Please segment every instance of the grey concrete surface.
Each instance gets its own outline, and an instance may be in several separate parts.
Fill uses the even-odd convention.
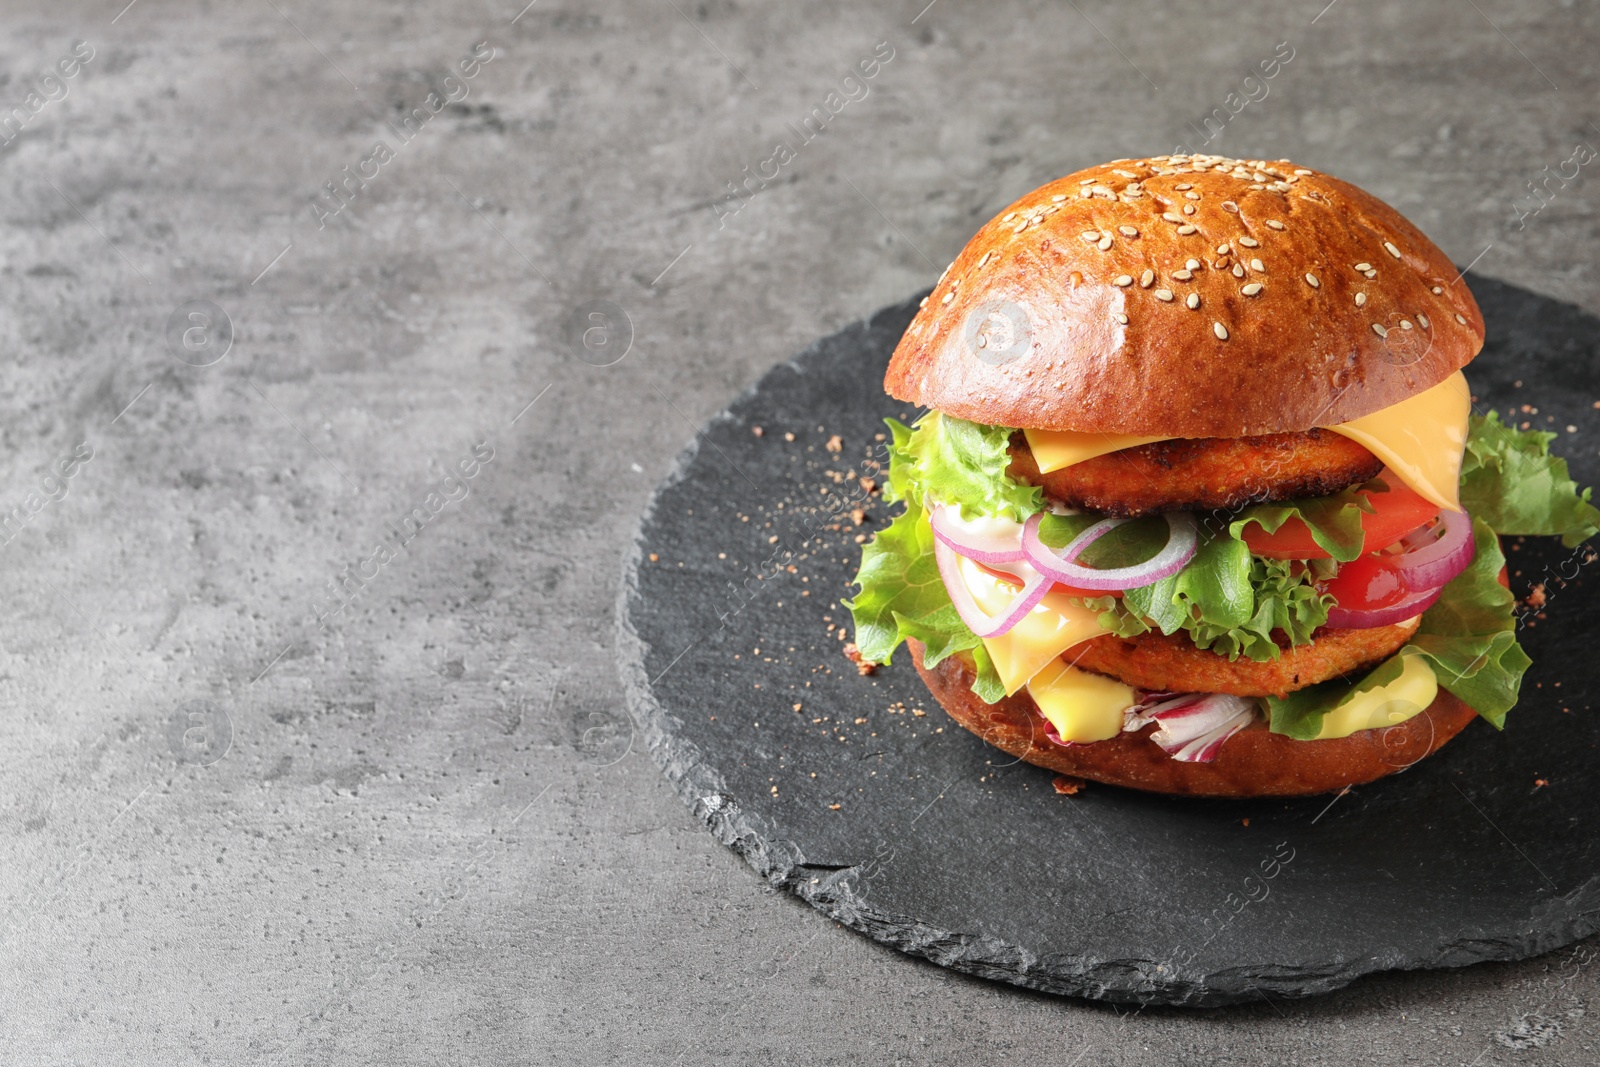
[[[1595,1062],[1593,945],[1518,964],[1374,979],[1320,1000],[1213,1011],[1121,1013],[965,979],[883,949],[774,894],[699,828],[630,736],[613,661],[613,609],[621,552],[651,487],[699,424],[770,365],[837,327],[928,284],[987,215],[1040,182],[1101,159],[1202,146],[1191,128],[1285,40],[1294,56],[1206,147],[1232,155],[1289,157],[1352,179],[1397,204],[1461,263],[1597,310],[1595,178],[1587,167],[1536,214],[1526,184],[1600,138],[1600,12],[1593,0],[1235,3],[754,3],[680,0],[396,3],[8,1],[0,12],[0,123],[19,106],[27,125],[0,150],[1,509],[15,516],[2,545],[0,639],[0,1059],[8,1063],[617,1063],[1547,1064]],[[726,192],[883,41],[894,55],[773,182],[733,211]],[[621,361],[574,343],[569,319],[596,300],[622,308],[609,337]],[[402,139],[391,127],[433,92],[467,95]],[[336,216],[320,188],[366,161],[368,178]],[[81,40],[93,54],[70,79],[40,81]],[[210,301],[231,321],[186,318],[189,301]],[[443,81],[483,41],[473,78]]]

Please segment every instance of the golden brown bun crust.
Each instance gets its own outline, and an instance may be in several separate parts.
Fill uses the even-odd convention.
[[[1070,175],[1030,192],[984,226],[957,256],[903,336],[889,366],[884,385],[891,396],[984,424],[1183,437],[1232,437],[1289,432],[1346,422],[1397,403],[1442,381],[1478,354],[1485,330],[1479,308],[1448,257],[1394,209],[1352,185],[1289,163],[1180,156],[1118,161]]]
[[[1317,629],[1312,643],[1285,649],[1279,659],[1258,663],[1242,656],[1233,662],[1215,652],[1198,648],[1185,632],[1168,635],[1153,631],[1127,638],[1110,635],[1093,638],[1067,653],[1066,658],[1080,668],[1115,677],[1139,689],[1157,692],[1200,692],[1252,696],[1280,696],[1378,663],[1395,653],[1408,641],[1420,623],[1420,616],[1396,624],[1362,629]]]
[[[923,667],[923,647],[913,640],[910,645],[916,667],[932,694],[957,723],[989,743],[1025,761],[1075,777],[1157,793],[1214,797],[1306,796],[1335,791],[1403,770],[1435,751],[1477,716],[1473,710],[1444,689],[1424,712],[1388,729],[1361,731],[1341,739],[1299,741],[1270,732],[1264,723],[1254,724],[1228,740],[1211,763],[1188,763],[1175,760],[1148,738],[1156,725],[1090,745],[1063,747],[1045,739],[1045,721],[1025,689],[990,706],[971,692],[972,669],[959,655],[948,657],[932,670]]]
[[[1384,462],[1354,440],[1331,431],[1316,430],[1238,438],[1175,439],[1119,450],[1041,475],[1024,435],[1012,436],[1010,476],[1041,487],[1049,498],[1121,518],[1177,510],[1208,510],[1330,494],[1378,476]]]

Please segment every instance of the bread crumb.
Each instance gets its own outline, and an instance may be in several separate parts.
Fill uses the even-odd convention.
[[[652,562],[659,562],[659,555],[656,553],[649,553],[649,560]]]
[[[752,432],[755,437],[760,438],[764,436],[764,429],[760,426],[752,426]]]
[[[863,508],[856,508],[851,510],[851,516],[854,523],[857,527],[865,523],[867,514]]]
[[[869,494],[874,494],[878,492],[878,486],[875,480],[865,476],[858,478],[858,483],[863,491]]]
[[[825,445],[826,450],[833,453],[839,453],[842,449],[842,440],[841,436],[836,434],[829,437]]]
[[[1246,817],[1241,819],[1242,826],[1247,827],[1250,825],[1250,821],[1248,817]]]
[[[787,442],[792,442],[795,440],[795,436],[793,432],[786,432],[784,435],[784,440]]]
[[[829,810],[833,811],[837,811],[841,810],[841,805],[837,803],[832,804],[828,805]]]
[[[1534,585],[1528,594],[1525,600],[1527,605],[1536,609],[1544,606],[1547,600],[1546,589],[1545,584],[1541,582]]]
[[[1087,784],[1085,780],[1065,775],[1058,775],[1053,780],[1053,787],[1058,794],[1070,796],[1075,796],[1085,788]]]
[[[851,642],[846,644],[843,649],[844,654],[855,666],[860,675],[867,676],[875,673],[878,665],[865,659],[855,643]]]

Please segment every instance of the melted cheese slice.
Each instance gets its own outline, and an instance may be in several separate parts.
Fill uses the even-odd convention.
[[[1347,423],[1324,427],[1360,443],[1388,465],[1397,478],[1428,500],[1446,509],[1461,511],[1458,494],[1460,466],[1467,435],[1467,421],[1470,410],[1470,391],[1460,370],[1440,384],[1395,405]],[[1041,473],[1048,473],[1101,455],[1172,437],[1065,431],[1023,430]]]
[[[1008,695],[1013,695],[1069,648],[1104,633],[1095,611],[1072,603],[1070,597],[1059,593],[1048,593],[1019,623],[1002,636],[982,639]],[[1003,581],[964,557],[958,557],[958,571],[978,605],[986,614],[997,615],[1015,598],[1018,587]]]
[[[1326,428],[1358,442],[1387,464],[1397,477],[1420,495],[1443,508],[1459,512],[1459,477],[1471,406],[1470,391],[1463,374],[1459,370],[1442,383],[1395,405],[1353,421]]]
[[[1064,741],[1083,743],[1105,740],[1118,735],[1124,727],[1124,711],[1137,701],[1134,688],[1112,678],[1086,672],[1057,659],[1034,676],[1027,686],[1030,696]]]
[[[1055,471],[1102,455],[1148,443],[1171,439],[1163,436],[1143,436],[1095,432],[1023,430],[1040,473]]]
[[[1402,673],[1395,681],[1368,691],[1356,694],[1346,703],[1327,713],[1316,739],[1343,738],[1361,730],[1386,728],[1405,721],[1419,714],[1433,702],[1438,693],[1437,676],[1422,656],[1413,654],[1402,657]]]

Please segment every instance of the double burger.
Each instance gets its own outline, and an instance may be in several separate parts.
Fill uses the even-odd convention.
[[[1574,546],[1600,529],[1600,514],[1547,447],[1552,436],[1477,413],[1462,369],[1483,347],[1484,320],[1460,272],[1426,236],[1391,207],[1348,183],[1289,162],[1172,154],[1093,167],[1033,190],[985,225],[939,279],[895,349],[884,383],[889,396],[928,409],[910,426],[892,419],[887,497],[905,510],[865,546],[852,607],[860,656],[886,663],[903,642],[932,695],[959,724],[1016,757],[1070,776],[1162,793],[1208,796],[1289,796],[1328,792],[1406,769],[1480,718],[1502,728],[1526,668],[1498,535],[1558,535]]]

